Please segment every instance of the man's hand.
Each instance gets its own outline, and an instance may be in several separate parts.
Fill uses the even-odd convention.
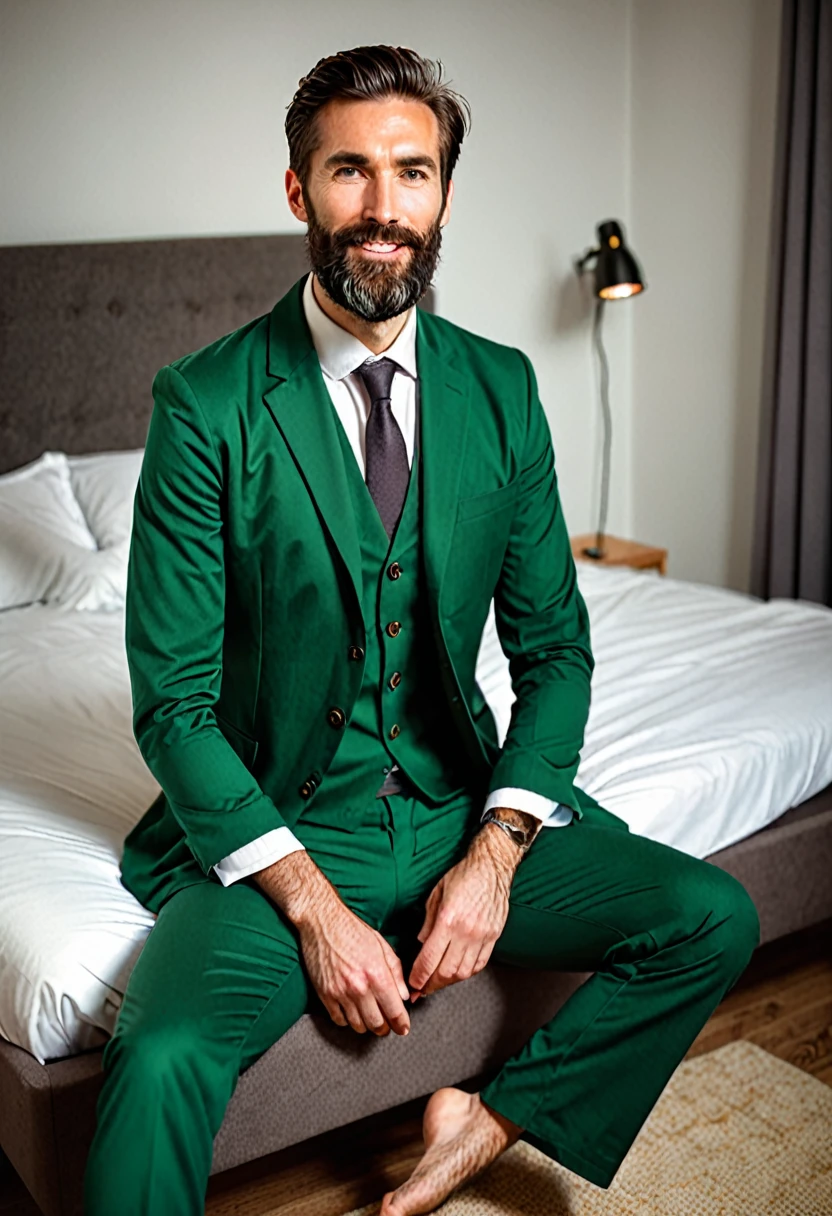
[[[335,1023],[342,1026],[349,1025],[360,1034],[368,1030],[385,1037],[391,1029],[404,1036],[410,1030],[410,1018],[402,1002],[410,996],[398,956],[385,938],[346,906],[333,886],[304,849],[290,854],[254,875],[259,884],[278,904],[298,929],[306,969],[318,995]]]
[[[336,1024],[344,1026],[348,1023],[360,1034],[368,1030],[385,1037],[391,1029],[402,1035],[409,1033],[410,1018],[402,1003],[409,995],[399,958],[384,936],[363,921],[339,899],[333,899],[317,912],[314,919],[305,919],[298,925],[306,968],[318,994]]]
[[[414,1000],[465,979],[483,969],[503,929],[508,915],[510,890],[515,870],[523,855],[518,845],[496,824],[486,824],[476,833],[465,857],[448,871],[433,888],[426,903],[426,918],[417,937],[424,944],[413,964],[409,980]]]

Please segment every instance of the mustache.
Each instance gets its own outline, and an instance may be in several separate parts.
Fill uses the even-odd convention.
[[[393,244],[413,247],[417,249],[424,247],[425,240],[413,232],[394,227],[379,231],[378,228],[371,230],[355,228],[332,234],[331,238],[332,244],[341,249],[356,245],[371,243]]]

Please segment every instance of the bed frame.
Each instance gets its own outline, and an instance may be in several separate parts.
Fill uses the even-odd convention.
[[[152,405],[150,386],[157,368],[269,310],[308,267],[302,234],[12,247],[0,248],[0,473],[30,462],[50,448],[73,454],[143,446]],[[322,1015],[306,1014],[241,1077],[216,1140],[213,1174],[450,1085],[489,1075],[559,1008],[590,973],[538,972],[493,964],[462,985],[454,985],[413,1009],[413,1033],[406,1038],[347,1035]],[[95,1124],[95,1106],[102,1078],[99,1049],[41,1066],[30,1054],[0,1039],[0,1145],[46,1216],[80,1215],[84,1167]],[[832,917],[832,790],[831,786],[761,830],[707,859],[740,879],[758,906],[763,943]],[[432,309],[430,292],[422,306]]]

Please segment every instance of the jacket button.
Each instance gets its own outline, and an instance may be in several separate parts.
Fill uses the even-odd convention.
[[[348,647],[348,657],[350,660],[357,661],[361,660],[364,656],[364,649],[357,645],[353,644]]]
[[[389,685],[391,689],[395,689],[400,684],[402,676],[400,672],[396,671],[391,676],[389,680]]]
[[[398,724],[393,724],[390,729],[389,736],[391,739],[395,739],[400,733],[401,729]]]
[[[309,775],[299,789],[299,791],[302,797],[307,798],[311,796],[317,788],[320,782],[314,773]]]
[[[402,573],[402,569],[398,562],[394,560],[388,568],[387,572],[389,577],[394,580],[398,579]]]
[[[339,728],[343,726],[346,720],[343,710],[338,707],[333,707],[328,711],[327,718],[329,724],[335,728]]]
[[[401,629],[401,624],[397,621],[391,621],[386,627],[387,634],[391,637],[396,637],[399,633]]]

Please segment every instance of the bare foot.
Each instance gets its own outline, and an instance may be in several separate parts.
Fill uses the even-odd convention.
[[[479,1174],[498,1156],[518,1139],[523,1130],[484,1104],[477,1094],[469,1094],[459,1089],[448,1087],[439,1089],[428,1101],[423,1118],[424,1154],[412,1175],[397,1189],[384,1195],[378,1216],[416,1216],[434,1211],[453,1191]]]

